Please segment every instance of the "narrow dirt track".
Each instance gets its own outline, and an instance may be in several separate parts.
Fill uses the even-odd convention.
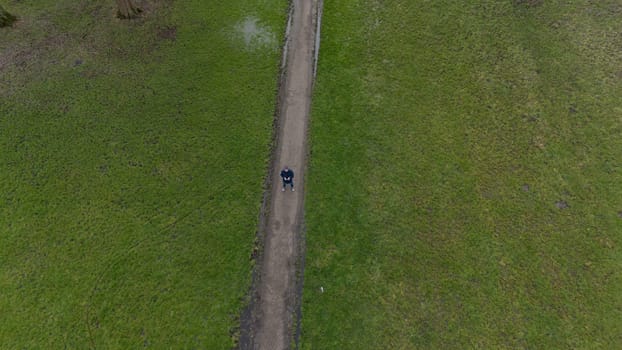
[[[300,302],[297,292],[302,280],[297,278],[302,256],[302,245],[304,181],[307,153],[307,127],[313,81],[316,12],[318,0],[292,0],[293,11],[290,20],[290,27],[285,49],[285,74],[280,89],[277,141],[273,157],[272,182],[268,215],[263,228],[263,249],[260,258],[248,317],[248,325],[243,324],[240,345],[241,349],[279,350],[288,349],[293,339],[293,332],[295,325],[295,312]],[[287,164],[295,173],[294,181],[296,192],[281,192],[279,172]]]

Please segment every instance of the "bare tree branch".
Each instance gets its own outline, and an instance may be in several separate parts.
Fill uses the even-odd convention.
[[[7,12],[0,4],[0,27],[10,26],[16,19],[16,17]]]
[[[116,0],[118,8],[117,17],[124,19],[132,19],[137,17],[142,11],[141,9],[133,5],[131,0]]]

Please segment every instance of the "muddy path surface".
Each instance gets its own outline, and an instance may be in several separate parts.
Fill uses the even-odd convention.
[[[249,308],[242,317],[240,340],[240,349],[253,349],[272,350],[289,349],[293,342],[300,304],[304,248],[303,231],[304,190],[303,186],[307,161],[307,129],[313,81],[316,46],[316,31],[318,8],[321,4],[321,0],[292,0],[283,60],[284,64],[279,93],[276,123],[276,142],[272,159],[272,168],[269,177],[271,183],[268,187],[269,195],[264,206],[268,209],[262,220],[259,236],[262,242],[254,278]],[[296,191],[282,191],[279,174],[281,169],[286,165],[295,172],[294,182]]]

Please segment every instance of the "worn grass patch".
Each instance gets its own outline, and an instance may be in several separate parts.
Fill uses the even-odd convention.
[[[306,223],[308,228],[302,342],[302,349],[563,349],[613,349],[622,345],[622,218],[622,170],[618,160],[622,158],[622,95],[621,7],[617,2],[505,1],[458,2],[444,1],[362,1],[325,3],[322,49],[313,107]]]
[[[0,342],[3,348],[105,348],[132,349],[141,347],[226,349],[235,343],[237,320],[249,284],[256,225],[270,145],[280,51],[278,39],[250,47],[235,27],[251,16],[262,33],[280,38],[284,28],[287,4],[282,1],[185,1],[165,2],[137,1],[143,10],[140,18],[130,22],[115,19],[114,1],[39,1],[35,2],[10,2],[10,10],[19,20],[10,28],[0,29],[0,309]]]

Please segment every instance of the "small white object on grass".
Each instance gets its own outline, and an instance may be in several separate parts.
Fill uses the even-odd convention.
[[[324,291],[324,289],[321,285],[320,290],[320,292],[323,293]]]

